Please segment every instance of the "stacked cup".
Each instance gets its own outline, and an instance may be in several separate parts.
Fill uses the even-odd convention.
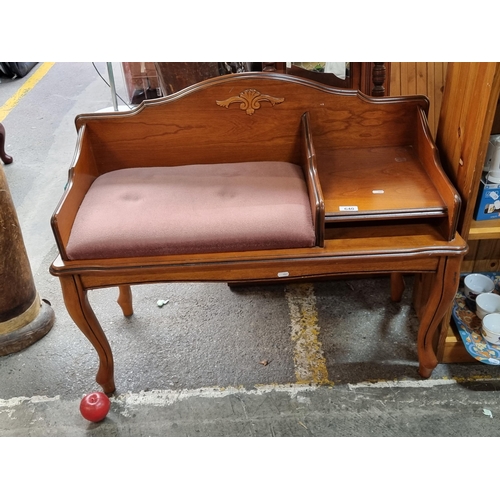
[[[484,293],[490,293],[494,291],[495,287],[493,280],[486,276],[482,274],[477,273],[473,273],[467,275],[464,280],[464,290],[466,298],[473,302],[475,302],[478,295]]]
[[[500,295],[493,293],[495,286],[494,281],[482,274],[470,274],[466,276],[464,283],[465,294],[468,299],[476,303],[476,314],[482,321],[482,335],[485,340],[492,344],[500,344]]]
[[[484,339],[488,342],[492,344],[500,344],[500,313],[496,312],[488,314],[483,318],[482,323],[482,335]]]
[[[491,135],[489,142],[483,170],[487,172],[486,182],[490,184],[500,184],[500,133],[495,135]]]

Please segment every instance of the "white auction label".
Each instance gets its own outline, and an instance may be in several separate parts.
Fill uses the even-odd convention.
[[[339,206],[339,210],[342,211],[358,211],[358,206]]]

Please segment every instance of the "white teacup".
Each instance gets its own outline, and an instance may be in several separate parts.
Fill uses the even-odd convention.
[[[475,301],[477,296],[482,293],[492,293],[495,287],[494,281],[482,274],[477,273],[473,273],[467,275],[464,280],[464,291],[466,298]]]
[[[480,293],[476,298],[476,315],[482,320],[487,314],[496,313],[500,313],[500,295],[493,293]]]
[[[482,335],[485,340],[492,344],[500,344],[500,313],[492,313],[485,316],[482,321]]]

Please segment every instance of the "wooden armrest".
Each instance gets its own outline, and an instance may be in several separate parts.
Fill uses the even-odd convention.
[[[74,221],[79,208],[88,190],[98,175],[89,135],[85,125],[78,130],[78,138],[74,157],[69,170],[68,181],[65,191],[54,212],[51,219],[51,224],[59,251],[63,258],[67,260],[66,248]]]
[[[302,167],[304,171],[304,175],[308,191],[314,228],[316,237],[316,246],[323,247],[325,235],[325,205],[317,170],[316,156],[313,144],[309,121],[309,113],[307,112],[302,115],[302,152],[303,156],[302,163]]]
[[[447,210],[447,216],[441,225],[441,230],[444,236],[449,242],[455,238],[461,204],[461,200],[460,195],[446,175],[441,165],[439,154],[432,138],[428,127],[426,110],[420,107],[417,110],[416,144],[419,156],[422,160],[422,163],[438,192],[442,198]]]

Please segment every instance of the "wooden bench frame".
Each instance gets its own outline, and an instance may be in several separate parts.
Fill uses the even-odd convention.
[[[419,374],[428,378],[437,364],[437,328],[458,289],[460,264],[468,246],[455,230],[461,200],[442,170],[426,121],[428,102],[424,96],[372,99],[354,90],[339,90],[289,75],[244,73],[211,79],[164,98],[143,102],[136,110],[122,113],[101,113],[81,115],[76,118],[78,140],[66,190],[54,213],[51,222],[60,254],[49,269],[60,281],[66,307],[72,319],[93,345],[99,357],[99,367],[96,379],[108,395],[115,391],[113,357],[107,338],[88,301],[88,290],[119,286],[118,302],[125,317],[133,314],[131,285],[162,282],[215,282],[244,283],[307,280],[319,278],[368,274],[392,274],[396,300],[402,291],[398,277],[405,273],[428,274],[432,283],[426,303],[422,306],[418,336]],[[78,209],[87,191],[97,177],[109,171],[123,168],[233,162],[239,161],[289,161],[303,166],[316,230],[316,247],[304,248],[82,260],[68,260],[66,247]],[[359,208],[355,214],[324,208],[334,206],[334,199],[322,199],[325,191],[329,197],[343,196],[349,184],[330,180],[335,173],[336,157],[345,156],[350,148],[359,157],[361,147],[371,159],[384,158],[373,162],[374,177],[384,180],[389,195],[387,207],[370,195],[358,195]],[[401,177],[397,161],[406,161],[404,168],[425,178],[425,190],[404,183],[414,182],[412,175]],[[406,190],[399,207],[390,196],[402,187]],[[393,158],[395,150],[403,152],[408,158]],[[432,191],[430,203],[424,196]],[[416,202],[409,200],[414,190]]]

